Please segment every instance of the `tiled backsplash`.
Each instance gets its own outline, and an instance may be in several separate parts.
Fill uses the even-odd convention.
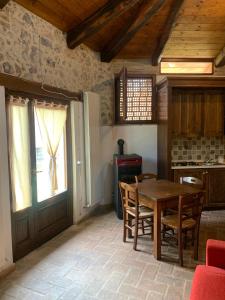
[[[194,160],[192,161],[200,160],[204,161],[211,160],[217,161],[221,158],[225,159],[225,138],[221,137],[221,138],[216,137],[208,138],[202,137],[197,138],[174,138],[172,141],[172,160],[176,161],[185,160]]]

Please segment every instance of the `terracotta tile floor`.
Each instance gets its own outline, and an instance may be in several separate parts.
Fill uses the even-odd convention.
[[[122,243],[122,222],[116,218],[114,212],[110,212],[103,215],[93,217],[79,225],[71,227],[38,249],[34,251],[16,263],[16,271],[0,282],[0,299],[27,299],[31,300],[40,299],[114,299],[118,300],[127,299],[131,300],[138,299],[188,299],[194,270],[196,263],[192,258],[192,250],[185,250],[185,268],[180,268],[177,262],[177,249],[166,246],[162,247],[163,261],[156,261],[152,255],[152,243],[149,237],[141,237],[138,241],[138,251],[132,251],[132,241]],[[205,242],[209,238],[225,239],[225,211],[203,212],[201,223],[199,259],[200,263],[204,263]]]

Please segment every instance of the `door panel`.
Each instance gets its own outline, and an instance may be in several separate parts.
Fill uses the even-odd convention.
[[[34,247],[34,224],[33,213],[32,208],[29,208],[22,211],[12,213],[12,228],[13,244],[13,248],[14,260],[16,260],[30,252]]]
[[[29,150],[30,158],[31,190],[32,198],[30,202],[32,206],[21,210],[12,211],[13,250],[15,260],[25,255],[72,224],[72,186],[71,165],[67,162],[71,160],[71,153],[69,140],[71,136],[70,133],[70,113],[68,111],[66,120],[58,148],[54,157],[55,163],[55,170],[58,176],[58,188],[55,184],[55,188],[53,191],[52,178],[52,168],[50,168],[50,161],[54,159],[48,156],[50,155],[44,148],[45,144],[41,142],[42,137],[38,127],[37,118],[35,121],[34,107],[34,103],[31,98],[28,105],[29,128],[30,152]],[[9,135],[13,131],[9,122]],[[56,102],[53,108],[57,110],[59,106]],[[11,180],[12,191],[15,180]],[[12,161],[11,156],[9,161]],[[62,108],[62,100],[61,105]]]

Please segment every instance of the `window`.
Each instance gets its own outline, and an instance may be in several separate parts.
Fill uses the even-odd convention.
[[[208,61],[200,59],[198,60],[188,60],[190,61],[171,59],[163,59],[160,64],[160,70],[161,74],[195,74],[206,75],[213,74],[213,65],[212,61]]]
[[[150,75],[130,75],[123,69],[117,77],[116,75],[116,89],[115,122],[118,124],[131,123],[150,123],[155,122],[155,99],[154,95],[155,77]]]

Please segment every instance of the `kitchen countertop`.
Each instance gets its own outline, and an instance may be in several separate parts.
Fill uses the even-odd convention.
[[[214,168],[225,168],[225,164],[212,164],[208,165],[204,164],[202,165],[196,165],[198,166],[194,165],[180,166],[172,166],[171,169],[207,169],[211,168],[209,169]]]

